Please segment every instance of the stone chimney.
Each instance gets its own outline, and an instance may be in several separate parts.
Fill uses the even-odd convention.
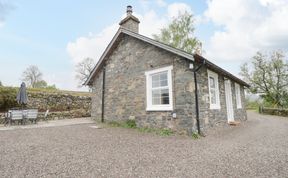
[[[128,5],[127,8],[126,13],[127,11],[127,16],[122,20],[121,21],[119,24],[121,27],[134,32],[137,33],[139,33],[139,24],[140,22],[138,18],[132,15],[133,12],[132,7],[133,6]]]

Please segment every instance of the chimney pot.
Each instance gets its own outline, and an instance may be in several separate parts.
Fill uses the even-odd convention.
[[[132,7],[133,6],[129,5],[127,7],[126,13],[127,11],[127,15],[132,15],[133,11]]]
[[[132,15],[133,12],[132,7],[133,6],[129,5],[127,7],[126,13],[127,11],[127,16],[122,20],[120,21],[119,25],[123,28],[127,29],[136,33],[139,33],[139,24],[140,22],[138,18]]]

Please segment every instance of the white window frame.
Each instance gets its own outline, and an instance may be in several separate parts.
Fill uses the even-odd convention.
[[[219,84],[218,78],[218,74],[209,70],[207,70],[208,74],[208,83],[209,93],[209,97],[210,109],[221,109],[220,100]],[[211,101],[211,94],[210,89],[211,91],[210,86],[210,77],[214,78],[215,84],[215,89],[216,99],[215,97],[216,101],[216,104],[213,104]]]
[[[237,83],[235,83],[235,91],[236,101],[237,109],[241,109],[242,107],[241,98],[241,94],[240,85]]]
[[[173,106],[172,83],[172,72],[173,66],[169,66],[167,67],[159,68],[157,69],[145,72],[146,78],[146,111],[171,111],[173,110]],[[164,72],[167,71],[168,73],[167,79],[169,92],[169,104],[165,105],[152,105],[152,75],[163,72]]]

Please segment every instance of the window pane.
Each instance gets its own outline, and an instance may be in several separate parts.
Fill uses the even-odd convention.
[[[159,80],[157,81],[152,81],[152,88],[156,88],[160,86],[160,84]]]
[[[160,74],[155,74],[153,75],[152,76],[152,82],[158,82],[160,80],[159,75]]]
[[[169,90],[167,89],[162,89],[161,92],[161,104],[169,104]]]
[[[164,97],[160,98],[163,100],[161,100],[161,104],[169,104],[169,96],[168,97]]]
[[[168,86],[168,81],[166,80],[162,80],[160,83],[161,87],[166,86]]]
[[[155,90],[152,90],[152,96],[153,98],[156,97],[160,98],[162,96],[160,95],[161,93],[160,94],[161,90],[157,89]]]
[[[210,88],[215,88],[215,79],[213,77],[209,77],[210,83]]]
[[[156,98],[152,97],[152,105],[160,105],[161,104],[160,101],[160,97],[154,97]]]
[[[161,97],[166,97],[164,96],[169,97],[169,90],[167,89],[161,89]]]
[[[154,88],[168,86],[168,82],[167,78],[168,72],[161,72],[163,73],[159,73],[152,76],[152,88]]]
[[[216,104],[216,94],[215,90],[212,90],[210,91],[211,95],[211,104]]]
[[[167,74],[169,73],[165,72],[164,73],[160,73],[160,80],[167,80]]]
[[[152,78],[152,88],[159,87],[160,85],[160,78],[159,74],[155,74],[157,75],[153,75]]]

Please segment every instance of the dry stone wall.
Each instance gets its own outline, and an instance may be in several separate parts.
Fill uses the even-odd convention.
[[[58,93],[38,92],[28,92],[28,97],[29,101],[27,107],[32,108],[38,108],[39,111],[45,111],[48,109],[51,111],[66,111],[78,109],[84,109],[88,111],[90,111],[91,103],[91,97],[89,96],[79,96],[71,94],[62,93]]]
[[[39,119],[43,118],[46,111],[47,110],[49,110],[49,113],[47,119],[58,119],[71,118],[90,117],[91,115],[91,97],[90,93],[80,93],[80,94],[76,92],[75,93],[69,92],[65,93],[65,91],[53,92],[47,92],[43,91],[37,92],[34,91],[32,92],[28,90],[28,103],[26,107],[29,108],[37,108],[39,112],[39,116],[38,114]],[[1,117],[3,120],[4,114],[4,113],[0,113],[0,124],[1,122]]]

